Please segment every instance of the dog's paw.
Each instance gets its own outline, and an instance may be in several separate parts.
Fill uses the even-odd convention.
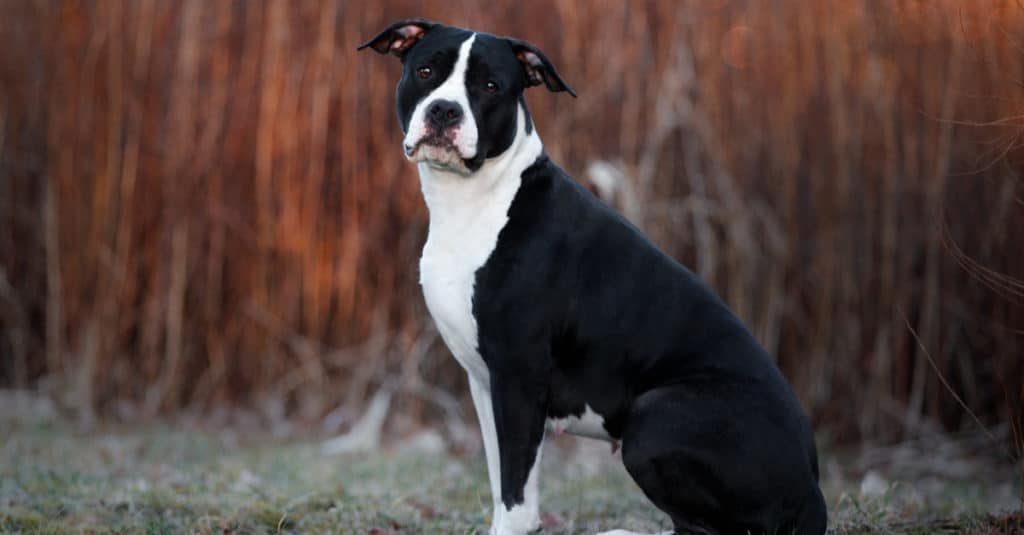
[[[541,519],[538,511],[521,505],[513,507],[511,510],[500,510],[494,521],[490,531],[490,535],[525,535],[533,532],[537,530],[541,527]]]

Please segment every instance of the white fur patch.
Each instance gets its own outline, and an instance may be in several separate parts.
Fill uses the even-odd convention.
[[[548,427],[556,433],[566,433],[574,435],[610,441],[614,442],[614,439],[609,435],[604,426],[604,418],[595,412],[587,405],[583,414],[579,416],[570,416],[563,418],[553,418],[548,420]]]
[[[460,45],[459,55],[451,73],[446,80],[418,103],[412,115],[407,133],[403,141],[405,147],[414,148],[426,134],[426,112],[433,102],[440,99],[454,101],[463,108],[463,120],[455,130],[453,143],[461,159],[472,159],[477,154],[478,128],[468,98],[465,79],[470,53],[477,34],[473,34]],[[461,162],[454,162],[454,156],[449,154],[435,154],[421,146],[414,154],[406,156],[414,161],[427,162],[436,161],[444,167],[455,168],[462,165]]]
[[[525,135],[525,113],[519,105],[516,137],[509,149],[500,156],[487,160],[477,172],[467,177],[437,169],[425,163],[419,164],[422,191],[429,210],[429,233],[420,261],[420,281],[427,306],[442,338],[455,357],[468,373],[483,385],[490,385],[487,367],[478,352],[477,324],[472,309],[472,303],[476,272],[487,260],[497,244],[498,236],[508,219],[508,210],[521,182],[521,173],[542,153],[542,146],[535,131]]]
[[[471,394],[480,425],[483,441],[492,496],[492,501],[495,518],[497,517],[502,506],[501,501],[501,476],[500,459],[490,389],[470,374],[469,379]]]

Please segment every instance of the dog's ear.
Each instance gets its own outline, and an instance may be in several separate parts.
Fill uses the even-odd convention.
[[[359,46],[356,50],[361,50],[370,47],[380,54],[392,53],[400,58],[432,28],[438,24],[422,19],[404,19],[395,22],[389,26],[372,39]]]
[[[506,38],[523,67],[528,87],[544,84],[552,92],[566,91],[575,98],[576,93],[561,77],[549,59],[536,47],[528,42],[511,38]]]

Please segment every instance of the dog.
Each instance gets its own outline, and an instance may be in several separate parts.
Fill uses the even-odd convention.
[[[416,164],[429,216],[429,230],[420,261],[420,282],[426,304],[444,342],[467,373],[482,433],[493,500],[492,534],[522,534],[539,528],[538,471],[546,427],[621,444],[622,463],[646,496],[671,518],[676,533],[825,533],[827,512],[818,484],[817,452],[808,419],[776,364],[724,302],[692,272],[659,250],[636,228],[565,173],[545,153],[523,94],[533,86],[576,95],[542,51],[528,42],[417,19],[398,20],[358,48],[398,56],[403,67],[395,98],[405,157]]]

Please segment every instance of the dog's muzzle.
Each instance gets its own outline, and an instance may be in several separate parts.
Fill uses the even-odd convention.
[[[465,114],[462,106],[458,103],[450,100],[438,99],[431,103],[424,113],[423,134],[412,144],[405,144],[403,148],[406,157],[412,161],[424,162],[441,169],[462,173],[469,172],[466,160],[473,158],[463,154],[458,145],[459,130],[464,123]]]

